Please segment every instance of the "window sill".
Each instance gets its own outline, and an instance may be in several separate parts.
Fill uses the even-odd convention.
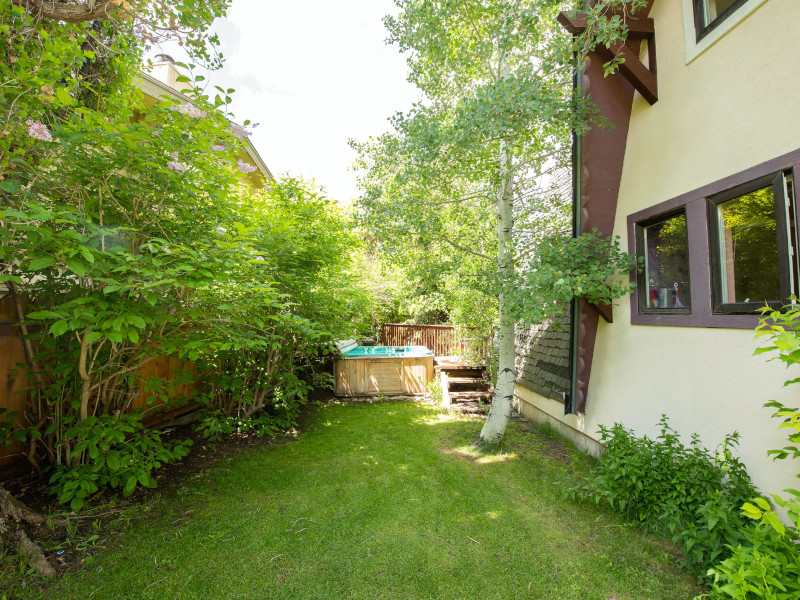
[[[759,315],[720,315],[708,314],[704,315],[692,314],[659,314],[645,313],[645,314],[631,314],[631,325],[638,325],[684,327],[719,328],[738,329],[755,329],[759,321]]]

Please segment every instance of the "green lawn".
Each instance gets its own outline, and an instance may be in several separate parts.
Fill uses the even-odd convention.
[[[557,481],[567,462],[584,469],[587,462],[541,433],[512,422],[502,454],[479,454],[469,449],[481,422],[411,402],[372,404],[331,404],[316,408],[296,442],[286,439],[209,464],[209,469],[139,509],[135,517],[106,528],[100,542],[109,549],[98,550],[84,569],[67,575],[43,590],[29,590],[25,598],[233,599],[441,599],[664,600],[690,599],[697,591],[691,576],[681,572],[667,545],[626,526],[607,512],[562,500]]]

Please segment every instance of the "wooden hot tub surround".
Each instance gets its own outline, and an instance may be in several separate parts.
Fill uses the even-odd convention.
[[[398,347],[351,348],[343,351],[343,357],[335,360],[334,365],[335,384],[333,393],[337,396],[352,397],[356,396],[401,395],[422,395],[427,392],[425,383],[434,380],[434,355],[427,348],[410,346]]]

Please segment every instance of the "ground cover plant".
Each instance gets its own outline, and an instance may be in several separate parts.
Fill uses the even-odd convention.
[[[687,564],[703,579],[711,584],[711,591],[696,598],[718,600],[762,598],[772,600],[794,600],[800,596],[800,490],[792,488],[764,497],[753,487],[743,465],[733,454],[737,439],[736,434],[730,434],[714,454],[702,446],[697,436],[693,436],[689,446],[684,445],[663,417],[660,434],[656,439],[638,436],[620,424],[601,429],[601,442],[607,447],[597,466],[583,482],[568,488],[564,495],[581,500],[604,504],[649,529],[666,531],[684,548]],[[789,367],[800,363],[800,309],[792,308],[782,311],[765,311],[756,332],[756,338],[766,338],[770,345],[757,349],[755,355],[771,353],[770,360],[780,360]],[[800,410],[773,400],[764,405],[775,410],[773,417],[781,421],[779,428],[788,430],[788,446],[767,451],[776,460],[800,458]],[[786,386],[800,383],[800,377],[785,381]]]
[[[678,600],[698,593],[691,577],[681,571],[672,546],[629,527],[608,512],[590,505],[564,504],[554,477],[571,466],[580,470],[582,458],[558,443],[512,422],[502,453],[481,453],[471,448],[476,419],[413,402],[373,403],[327,404],[315,409],[298,436],[274,438],[273,443],[213,462],[169,493],[159,493],[129,518],[103,524],[103,531],[82,568],[48,584],[30,577],[13,582],[21,598],[397,598],[532,598],[568,600]]]

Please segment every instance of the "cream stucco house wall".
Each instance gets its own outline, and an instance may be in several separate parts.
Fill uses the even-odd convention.
[[[696,431],[707,447],[714,447],[734,429],[741,434],[740,452],[757,486],[768,493],[796,485],[797,465],[768,458],[765,450],[785,446],[786,437],[763,404],[773,398],[795,407],[800,403],[800,386],[783,387],[790,375],[781,364],[752,355],[758,345],[753,336],[754,315],[744,310],[725,312],[714,286],[719,286],[713,251],[716,240],[712,215],[721,199],[746,193],[751,182],[777,176],[792,191],[792,177],[800,173],[800,0],[717,0],[729,14],[701,38],[692,0],[654,0],[648,7],[654,30],[658,99],[653,103],[633,92],[615,207],[611,215],[613,230],[630,252],[645,255],[648,247],[639,232],[681,213],[688,223],[690,285],[676,282],[676,294],[686,295],[681,307],[659,307],[656,290],[649,297],[642,277],[632,298],[621,298],[613,307],[613,323],[598,318],[593,348],[577,369],[590,364],[583,409],[566,415],[564,404],[517,385],[516,394],[519,411],[538,421],[549,421],[589,451],[597,452],[598,426],[620,422],[642,434],[655,435],[660,414],[668,414],[672,425],[688,439]],[[600,168],[596,160],[583,165],[581,177],[589,177]],[[793,292],[797,293],[797,256],[793,264],[779,266],[794,273]],[[797,248],[797,232],[792,229],[783,234]],[[794,204],[787,211],[789,226],[798,213]],[[594,94],[605,83],[596,78],[591,83]],[[648,62],[646,43],[641,46],[642,63]]]

